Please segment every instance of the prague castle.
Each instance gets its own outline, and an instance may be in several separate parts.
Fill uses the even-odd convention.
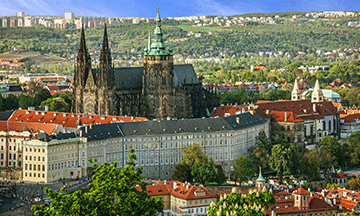
[[[143,67],[128,67],[114,68],[108,43],[107,31],[105,26],[103,42],[99,61],[100,62],[96,69],[92,68],[91,63],[91,59],[86,46],[84,29],[82,29],[80,46],[75,66],[74,83],[74,97],[71,110],[75,113],[83,113],[87,112],[91,114],[112,115],[142,116],[153,119],[203,117],[208,115],[213,108],[219,105],[219,97],[212,93],[202,88],[202,84],[198,80],[192,65],[188,64],[184,65],[174,65],[173,58],[173,52],[171,47],[167,49],[163,39],[163,35],[160,16],[158,11],[156,21],[156,27],[154,33],[155,37],[152,42],[150,33],[147,47],[144,50],[144,63]]]

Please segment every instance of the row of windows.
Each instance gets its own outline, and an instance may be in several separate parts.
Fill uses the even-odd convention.
[[[45,174],[35,173],[33,173],[29,172],[30,173],[25,172],[25,177],[32,177],[37,178],[35,177],[40,178],[42,175],[42,178],[45,178]]]
[[[9,155],[8,159],[12,160],[16,160],[16,154],[9,154]],[[0,159],[3,160],[4,159],[4,155],[2,152],[0,155]]]
[[[70,161],[52,164],[47,165],[49,166],[49,171],[61,169],[66,168],[70,168],[77,167],[78,165],[78,161],[77,160],[73,161]],[[83,162],[83,166],[85,166],[85,160],[81,161]]]
[[[37,171],[35,170],[41,171],[45,171],[45,165],[29,164],[25,164],[25,170],[32,170]]]
[[[16,150],[16,146],[15,146],[12,148],[13,147],[9,145],[9,150],[11,151],[13,149],[15,152]],[[4,150],[4,146],[1,146],[1,150]]]
[[[69,158],[78,157],[78,153],[77,152],[73,152],[71,153],[67,153],[66,155],[66,153],[58,155],[53,155],[50,157],[49,155],[49,161],[57,160],[60,159],[65,158]],[[83,152],[83,156],[85,156],[85,152]]]
[[[26,146],[25,151],[25,152],[29,152],[27,151],[32,152],[32,151],[35,152],[39,152],[40,154],[41,150],[44,154],[45,153],[45,149],[43,148],[37,148],[39,149],[35,148],[27,148]]]
[[[33,158],[33,161],[45,161],[45,157],[35,156],[29,156],[28,158],[28,155],[25,155],[25,160],[28,160],[29,158],[30,162]]]

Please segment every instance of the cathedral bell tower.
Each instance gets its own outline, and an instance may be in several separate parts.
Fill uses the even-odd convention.
[[[143,102],[147,105],[146,110],[146,115],[150,118],[164,119],[175,116],[174,107],[174,74],[173,54],[171,47],[167,50],[163,38],[163,34],[161,26],[161,20],[158,9],[156,21],[156,26],[154,33],[155,38],[152,43],[150,32],[149,35],[148,44],[144,51],[144,71],[142,79],[142,90]]]
[[[74,94],[72,106],[72,111],[76,113],[82,113],[83,111],[83,100],[82,102],[84,87],[86,85],[86,81],[88,77],[89,73],[91,73],[91,60],[90,55],[87,50],[85,39],[84,26],[82,27],[80,45],[77,57],[77,60],[74,67]]]
[[[115,83],[114,68],[112,64],[111,52],[108,41],[106,23],[105,25],[102,48],[101,50],[100,57],[99,61],[100,61],[99,65],[97,69],[96,85],[98,90],[97,95],[98,95],[97,112],[98,114],[107,115],[114,115],[117,113],[113,113],[115,110]]]

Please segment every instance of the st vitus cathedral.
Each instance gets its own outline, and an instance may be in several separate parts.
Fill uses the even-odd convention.
[[[144,50],[144,67],[128,67],[114,68],[108,43],[106,25],[105,27],[102,47],[99,62],[100,62],[96,69],[91,67],[91,59],[86,47],[84,30],[82,28],[80,46],[75,66],[74,83],[74,97],[72,105],[72,111],[76,113],[83,113],[87,112],[91,114],[112,115],[142,116],[151,119],[181,118],[200,117],[208,116],[212,109],[220,104],[219,98],[216,94],[204,89],[199,81],[191,64],[178,65],[174,65],[173,60],[173,53],[171,47],[167,49],[163,39],[163,35],[160,16],[158,11],[156,21],[156,27],[154,32],[155,38],[152,42],[150,33],[147,47]]]

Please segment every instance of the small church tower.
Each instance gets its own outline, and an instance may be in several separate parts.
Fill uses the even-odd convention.
[[[163,38],[163,34],[161,26],[161,20],[158,9],[156,21],[156,26],[154,33],[155,38],[152,43],[150,33],[149,34],[148,46],[143,50],[145,51],[144,58],[144,71],[142,81],[142,94],[144,97],[144,101],[147,106],[146,116],[150,118],[165,119],[168,117],[175,117],[174,104],[174,72],[173,53],[170,47],[167,51]]]
[[[301,94],[300,92],[298,83],[296,78],[295,77],[295,81],[293,89],[291,95],[292,95],[291,98],[292,101],[296,101],[301,99]]]
[[[312,192],[310,192],[306,190],[301,187],[298,190],[293,193],[294,197],[294,207],[297,207],[302,210],[306,210],[309,209],[309,197],[311,193]]]
[[[318,79],[317,78],[314,89],[311,96],[311,102],[322,102],[324,101],[324,97],[322,91],[321,91]]]
[[[256,188],[262,189],[265,185],[266,184],[266,180],[263,178],[261,170],[261,166],[259,169],[259,175],[257,179],[255,180],[255,184]]]

